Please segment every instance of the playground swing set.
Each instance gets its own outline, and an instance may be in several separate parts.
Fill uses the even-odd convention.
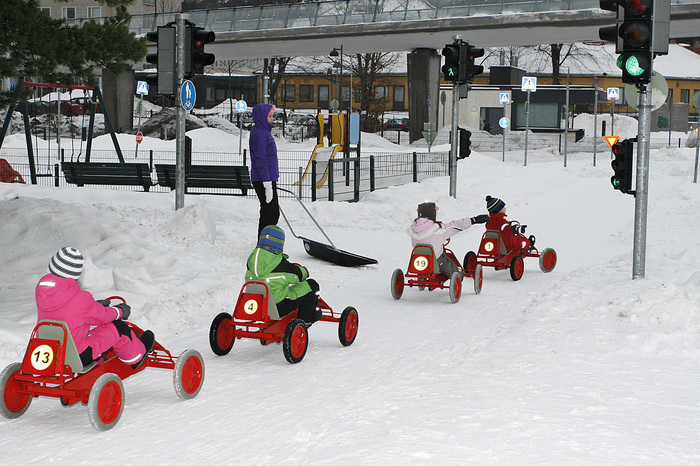
[[[57,123],[56,128],[56,138],[58,142],[60,151],[60,126],[61,106],[67,104],[62,104],[60,97],[61,90],[66,90],[70,92],[82,90],[85,98],[91,92],[93,97],[89,99],[89,122],[87,131],[85,155],[83,164],[90,163],[96,107],[98,103],[104,115],[104,122],[106,130],[110,133],[118,159],[121,164],[125,163],[117,138],[110,120],[102,94],[99,87],[76,85],[69,85],[29,82],[20,77],[18,84],[19,88],[31,88],[35,90],[35,96],[31,103],[34,110],[42,107],[38,105],[37,94],[37,89],[47,89],[50,97],[52,89],[58,91],[59,95],[56,106]],[[38,153],[38,136],[35,132],[35,143],[32,142],[32,132],[29,118],[30,114],[30,101],[24,100],[20,102],[16,101],[10,104],[7,110],[3,124],[0,130],[0,149],[11,123],[14,110],[17,106],[22,114],[27,150],[31,184],[37,184],[37,177],[58,177],[58,169],[54,175],[50,169],[51,151],[49,143],[48,147],[47,166],[49,167],[46,173],[38,173],[35,152],[35,144]],[[75,157],[75,144],[73,132],[71,130],[71,161],[76,158],[77,163],[82,155],[83,145],[83,138],[81,137],[78,155]],[[70,117],[72,122],[73,116],[77,113],[67,106],[68,110],[65,114]],[[49,98],[47,112],[50,120],[52,112],[52,102]],[[83,107],[81,127],[85,132],[85,112]],[[48,123],[47,144],[51,139],[51,125]],[[61,153],[57,157],[61,159]]]

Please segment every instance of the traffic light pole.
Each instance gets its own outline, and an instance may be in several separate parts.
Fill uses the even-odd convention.
[[[449,167],[450,165],[450,196],[456,198],[457,163],[458,138],[459,136],[458,126],[459,110],[459,88],[460,86],[457,82],[453,83],[452,96],[452,102],[451,139],[451,145]]]
[[[639,112],[638,135],[636,181],[633,262],[633,279],[645,277],[645,265],[646,245],[648,184],[649,172],[650,127],[651,115],[651,86],[647,84],[638,85],[639,93]]]
[[[180,89],[184,81],[185,67],[186,31],[186,21],[190,16],[186,14],[176,14],[176,27],[177,41],[176,54],[177,58],[176,71],[176,87],[175,91],[177,104],[176,111],[176,181],[175,185],[176,191],[176,210],[184,207],[185,179],[185,147],[186,119],[185,110],[181,101],[181,94]]]

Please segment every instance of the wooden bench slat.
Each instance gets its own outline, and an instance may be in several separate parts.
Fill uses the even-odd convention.
[[[143,187],[145,191],[149,191],[150,187],[154,185],[151,179],[150,174],[151,170],[147,163],[76,162],[67,162],[63,161],[61,167],[67,182],[78,186],[91,185],[108,185],[131,186],[139,186]]]
[[[216,188],[237,189],[241,190],[242,195],[247,195],[247,190],[253,188],[250,179],[250,175],[247,166],[192,165],[189,171],[185,176],[185,182],[186,188]],[[155,164],[156,171],[158,178],[158,184],[171,189],[175,189],[176,177],[176,169],[175,165],[169,164]]]

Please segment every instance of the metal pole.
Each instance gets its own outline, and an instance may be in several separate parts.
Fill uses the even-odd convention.
[[[343,70],[343,46],[341,43],[340,50],[340,76],[339,91],[340,89],[339,98],[339,106],[340,110],[343,110],[342,103],[342,92]]]
[[[697,139],[700,135],[700,128],[698,128],[694,131],[696,131],[696,142],[695,162],[694,177],[694,183],[697,183],[698,173],[698,165],[700,153],[700,140]]]
[[[639,114],[636,183],[635,204],[634,239],[633,266],[633,279],[645,277],[645,264],[646,242],[648,185],[649,163],[650,124],[651,116],[651,87],[647,85],[640,85],[639,90]]]
[[[450,163],[450,183],[449,196],[456,198],[457,159],[458,129],[459,107],[459,83],[453,83],[452,96],[452,111],[451,132],[452,136],[451,140]]]
[[[569,109],[570,101],[569,97],[570,89],[570,80],[569,78],[570,74],[570,70],[571,69],[567,68],[566,100],[565,107],[566,105],[565,114],[565,130],[564,153],[564,167],[567,167],[568,145],[568,139],[569,117]]]
[[[526,109],[526,118],[525,141],[524,165],[527,166],[528,141],[529,124],[530,106],[530,89],[527,90]]]
[[[186,130],[185,119],[186,121],[185,110],[181,101],[181,94],[180,90],[184,79],[185,45],[186,30],[185,21],[189,19],[189,15],[180,13],[176,15],[177,50],[176,77],[177,86],[175,86],[177,107],[176,120],[176,184],[176,210],[184,207],[185,177],[185,134]]]
[[[593,144],[593,166],[596,166],[597,154],[597,130],[598,108],[598,79],[597,75],[594,79],[594,121]]]

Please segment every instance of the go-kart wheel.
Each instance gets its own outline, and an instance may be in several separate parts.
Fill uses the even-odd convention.
[[[303,320],[299,319],[293,319],[286,327],[283,343],[283,349],[285,357],[289,363],[298,363],[304,358],[308,345],[308,332],[307,327]]]
[[[461,276],[459,272],[454,272],[451,277],[449,291],[450,299],[452,303],[456,303],[460,300],[461,294],[462,284],[462,280]]]
[[[173,373],[173,381],[176,393],[180,398],[186,400],[196,397],[201,389],[203,383],[205,372],[204,363],[201,355],[197,350],[191,349],[186,349],[177,359]]]
[[[358,332],[359,317],[355,307],[347,306],[341,315],[339,322],[339,327],[338,331],[340,343],[344,346],[350,346],[354,341]]]
[[[481,292],[483,284],[483,269],[481,264],[477,264],[475,268],[473,276],[474,284],[474,291],[477,296]]]
[[[524,263],[521,255],[517,255],[511,260],[510,269],[510,275],[513,281],[517,281],[521,279],[524,271]]]
[[[539,261],[539,266],[542,272],[547,273],[551,271],[555,268],[557,261],[557,255],[554,249],[549,248],[545,248],[540,254]]]
[[[235,327],[232,323],[230,314],[223,312],[216,316],[211,325],[209,335],[210,346],[213,352],[219,356],[228,354],[231,350],[235,341],[233,334]]]
[[[32,401],[32,396],[27,394],[22,394],[17,391],[21,384],[17,381],[16,377],[19,372],[21,367],[21,363],[17,362],[9,365],[0,373],[0,412],[5,418],[12,419],[21,416],[29,407]]]
[[[472,274],[475,270],[478,263],[476,253],[472,251],[470,251],[465,254],[463,262],[463,267],[464,271],[468,274]]]
[[[90,421],[94,428],[100,431],[108,430],[114,427],[120,418],[122,413],[125,399],[123,385],[121,379],[116,375],[112,373],[105,373],[96,380],[90,392],[88,403],[88,416]]]
[[[402,295],[404,287],[404,275],[401,269],[396,269],[393,273],[391,279],[391,291],[392,297],[396,300],[400,299]]]

